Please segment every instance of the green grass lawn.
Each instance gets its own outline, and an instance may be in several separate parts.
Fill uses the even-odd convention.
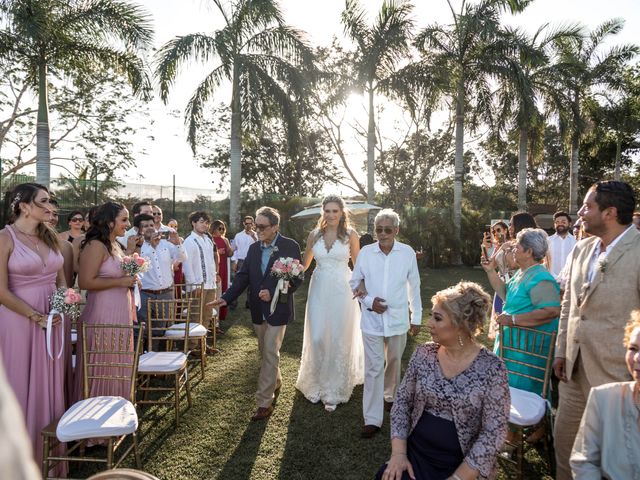
[[[183,412],[180,426],[175,429],[172,411],[164,407],[144,409],[140,423],[141,449],[144,470],[164,480],[212,480],[277,479],[286,480],[337,479],[371,479],[381,464],[387,460],[390,452],[389,421],[386,415],[381,434],[368,441],[360,438],[362,423],[362,386],[357,387],[350,402],[329,413],[324,410],[322,404],[311,404],[294,388],[302,345],[306,284],[296,294],[296,321],[288,327],[281,352],[283,387],[274,414],[267,421],[251,422],[250,417],[256,409],[254,395],[259,366],[259,355],[248,312],[240,301],[240,305],[221,326],[228,332],[219,342],[220,354],[209,358],[205,381],[198,381],[193,389],[193,407]],[[430,298],[434,293],[463,279],[479,282],[488,288],[485,273],[480,269],[453,268],[422,271],[423,324],[430,313]],[[544,479],[545,465],[534,450],[527,478]],[[404,366],[417,344],[428,341],[428,334],[424,331],[416,337],[409,337],[404,357]]]

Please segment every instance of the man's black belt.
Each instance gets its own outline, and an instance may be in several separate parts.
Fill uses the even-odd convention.
[[[168,288],[157,290],[145,289],[141,289],[141,292],[156,295],[166,293],[171,291],[173,287],[168,287]]]

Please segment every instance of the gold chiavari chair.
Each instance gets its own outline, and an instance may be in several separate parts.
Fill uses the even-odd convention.
[[[523,478],[523,469],[525,445],[525,439],[527,435],[538,428],[546,428],[543,439],[548,459],[550,471],[554,471],[554,457],[552,445],[552,419],[550,406],[547,397],[550,382],[556,335],[556,332],[546,332],[524,327],[513,326],[507,327],[501,326],[500,332],[499,355],[504,361],[509,374],[518,377],[529,379],[540,386],[541,394],[510,387],[511,401],[509,424],[511,431],[515,433],[515,441],[506,443],[515,450],[515,458],[511,459],[508,455],[500,457],[502,461],[516,470],[515,475],[518,479]]]
[[[107,469],[116,468],[130,452],[134,451],[137,467],[142,468],[138,452],[136,432],[138,425],[138,417],[134,403],[138,362],[142,338],[138,338],[135,349],[130,348],[134,342],[134,327],[128,325],[96,324],[92,325],[82,324],[83,366],[83,391],[84,399],[77,402],[68,409],[61,418],[56,420],[43,429],[44,451],[42,469],[44,479],[53,479],[49,475],[52,468],[61,461],[103,463]],[[106,387],[112,384],[122,385],[125,381],[127,388],[127,398],[119,396],[107,396],[89,397],[93,382],[99,382]],[[84,455],[85,444],[90,438],[106,441],[106,458],[88,457]],[[128,435],[132,435],[132,442],[116,459],[116,455]],[[61,448],[60,443],[74,442],[60,455],[53,451]]]
[[[179,408],[181,393],[185,389],[189,408],[192,403],[187,366],[190,319],[190,299],[158,300],[148,300],[147,334],[148,342],[147,347],[148,351],[140,356],[138,370],[140,376],[138,390],[142,394],[142,398],[138,398],[137,404],[150,404],[173,405],[175,412],[175,423],[179,426]],[[173,386],[152,386],[152,377],[163,377],[173,378]],[[166,400],[164,396],[157,398],[148,398],[151,392],[160,393],[173,393],[173,400]],[[162,346],[166,344],[167,350],[160,348],[154,352],[154,344]],[[173,351],[169,349],[175,347],[182,343],[182,351]],[[170,330],[176,333],[176,337],[166,334]],[[186,312],[183,316],[181,309],[186,308]]]

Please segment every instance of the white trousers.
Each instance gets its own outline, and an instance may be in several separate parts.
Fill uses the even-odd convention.
[[[401,377],[401,360],[406,345],[407,335],[405,334],[388,337],[370,335],[363,332],[362,336],[364,346],[365,368],[365,374],[363,400],[363,407],[364,425],[382,426],[384,410],[384,401],[393,402]]]

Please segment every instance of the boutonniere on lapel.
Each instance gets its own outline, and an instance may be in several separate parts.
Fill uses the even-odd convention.
[[[271,250],[270,257],[273,257],[279,250],[277,246],[275,244]]]
[[[599,258],[597,262],[597,267],[598,271],[602,273],[603,277],[605,273],[607,268],[608,262],[607,264],[607,259],[606,257],[604,258]]]

